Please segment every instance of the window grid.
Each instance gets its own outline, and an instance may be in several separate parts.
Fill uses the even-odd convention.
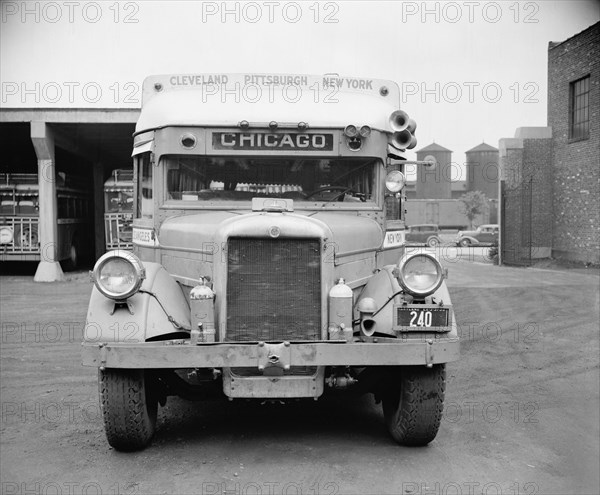
[[[570,87],[571,101],[571,114],[569,139],[580,139],[589,137],[589,105],[590,77],[589,75],[571,83]]]

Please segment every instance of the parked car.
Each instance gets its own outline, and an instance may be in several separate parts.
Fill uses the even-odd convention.
[[[441,242],[439,235],[439,227],[435,224],[423,224],[421,225],[414,225],[407,228],[406,235],[406,242],[412,244],[424,244],[431,247],[438,246]]]
[[[464,247],[474,245],[492,245],[498,242],[499,228],[497,224],[480,225],[476,230],[464,231],[459,231],[457,235],[456,242],[457,246],[462,246]]]

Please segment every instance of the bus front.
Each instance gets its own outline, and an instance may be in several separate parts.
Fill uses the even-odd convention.
[[[149,400],[162,402],[161,397],[214,387],[231,399],[278,399],[319,398],[327,389],[350,389],[373,393],[383,400],[391,434],[402,444],[426,444],[436,435],[439,417],[423,414],[427,432],[406,430],[398,413],[404,406],[396,394],[403,379],[436,384],[431,395],[433,407],[442,407],[444,363],[458,358],[458,340],[443,269],[433,253],[405,252],[402,217],[403,151],[416,145],[414,121],[398,108],[399,96],[396,83],[371,79],[243,74],[239,75],[155,76],[145,79],[143,108],[134,139],[134,176],[136,201],[133,224],[134,253],[109,252],[97,262],[93,275],[96,288],[91,298],[84,350],[84,364],[99,366],[101,384],[135,380],[153,391]],[[120,449],[137,448],[150,440],[142,431],[134,444],[115,432],[120,399],[111,396],[102,401],[109,442]],[[127,328],[127,337],[115,335],[114,327]],[[149,422],[156,415],[155,404],[149,404]]]

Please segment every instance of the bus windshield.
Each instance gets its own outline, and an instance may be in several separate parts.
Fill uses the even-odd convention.
[[[375,202],[375,180],[377,167],[382,165],[380,158],[349,157],[322,158],[280,157],[226,157],[175,155],[166,155],[161,158],[166,175],[167,198],[171,200],[188,201],[250,201],[253,196],[287,198],[297,201],[318,202],[342,201],[347,202]]]

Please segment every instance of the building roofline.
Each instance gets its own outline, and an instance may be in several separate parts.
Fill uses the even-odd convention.
[[[488,143],[483,142],[478,145],[465,152],[466,153],[490,152],[497,152],[499,148],[495,148],[494,146],[488,144]]]
[[[135,124],[139,118],[140,110],[135,108],[35,108],[4,108],[0,110],[0,123],[19,123],[36,121],[40,121],[50,123],[82,123]]]
[[[417,153],[424,152],[448,152],[452,153],[452,150],[448,149],[434,141],[428,145],[418,150],[416,150]]]
[[[580,35],[587,31],[592,29],[596,27],[596,26],[600,26],[600,21],[593,24],[591,25],[579,32],[562,41],[555,42],[553,41],[549,41],[548,51],[552,50]]]

